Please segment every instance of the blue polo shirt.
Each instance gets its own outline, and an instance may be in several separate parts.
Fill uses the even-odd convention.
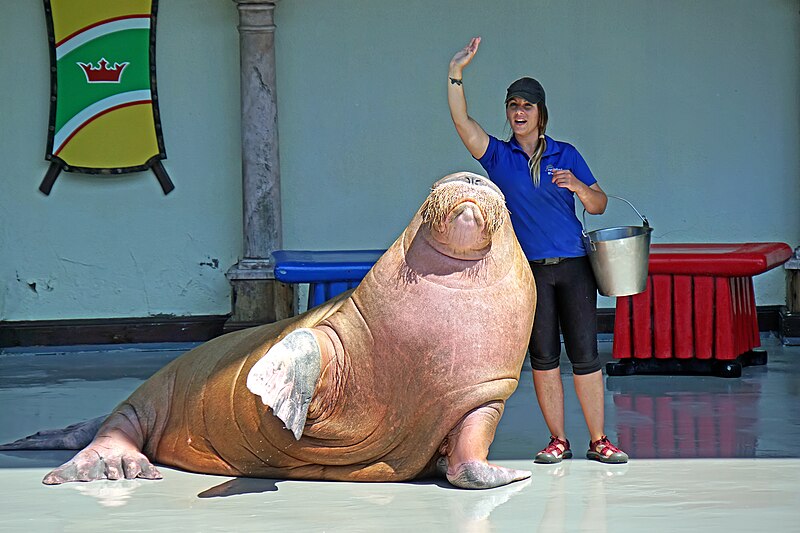
[[[553,140],[546,136],[547,146],[540,163],[540,184],[538,188],[534,187],[528,165],[529,158],[513,136],[510,141],[502,141],[490,136],[486,152],[478,161],[486,171],[489,177],[503,191],[516,235],[527,258],[531,260],[553,257],[577,257],[586,255],[582,240],[582,225],[575,213],[575,194],[568,189],[559,187],[552,183],[552,169],[568,169],[580,180],[590,186],[597,182],[583,158],[572,144]]]

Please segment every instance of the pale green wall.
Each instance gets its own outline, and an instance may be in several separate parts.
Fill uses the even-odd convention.
[[[62,172],[48,198],[37,190],[48,164],[44,159],[49,107],[49,64],[44,12],[41,1],[3,1],[0,34],[2,42],[0,89],[3,123],[0,139],[2,191],[0,195],[0,319],[21,320],[221,314],[230,312],[230,286],[223,272],[237,260],[241,247],[241,191],[239,105],[238,19],[235,5],[229,1],[168,0],[160,2],[157,36],[158,90],[167,157],[164,163],[177,189],[165,197],[151,171],[106,179]]]
[[[607,192],[631,199],[655,226],[654,242],[782,241],[800,245],[800,2],[793,0],[466,1],[280,0],[276,11],[280,150],[285,248],[336,249],[387,246],[405,226],[435,179],[458,169],[481,170],[455,137],[446,106],[446,68],[451,55],[473,35],[483,36],[480,52],[464,77],[471,113],[491,134],[504,135],[502,100],[507,83],[524,74],[539,77],[548,92],[550,135],[577,144]],[[158,81],[168,169],[177,189],[165,198],[150,172],[108,179],[62,173],[49,198],[36,190],[48,166],[44,160],[49,90],[47,50],[41,2],[4,0],[0,27],[0,162],[0,320],[223,314],[230,311],[230,287],[223,273],[241,254],[241,210],[237,12],[231,0],[161,0],[158,29]],[[783,272],[779,268],[755,280],[759,306],[784,303]],[[635,223],[628,207],[611,205],[608,215],[590,220],[592,226]]]
[[[458,169],[482,171],[456,138],[446,105],[447,62],[475,34],[483,37],[479,53],[464,74],[470,112],[491,134],[506,135],[502,103],[508,83],[525,74],[539,78],[547,91],[551,136],[576,143],[607,192],[629,198],[655,226],[654,242],[783,241],[797,247],[800,236],[800,2],[783,0],[693,0],[411,1],[288,1],[278,5],[278,84],[284,207],[284,233],[286,246],[316,248],[380,247],[391,242],[423,199],[432,180]],[[784,272],[778,269],[756,279],[758,304],[784,304]],[[638,218],[626,205],[616,202],[602,218],[588,220],[589,227],[636,223]]]

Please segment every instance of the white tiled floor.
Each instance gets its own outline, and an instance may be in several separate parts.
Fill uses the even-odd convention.
[[[534,465],[530,458],[546,443],[548,434],[538,410],[527,366],[519,389],[509,401],[489,457],[497,463],[534,472],[530,480],[487,491],[459,491],[436,479],[396,484],[370,484],[238,479],[188,473],[161,467],[164,480],[79,483],[50,487],[40,484],[45,473],[73,455],[69,452],[0,452],[0,531],[463,531],[630,532],[800,530],[800,347],[784,347],[774,338],[763,339],[771,361],[765,367],[745,367],[742,378],[639,376],[606,378],[607,432],[633,457],[628,465],[608,466],[582,459],[588,436],[572,387],[568,364],[562,368],[567,394],[567,421],[575,458],[553,466]],[[155,370],[187,349],[187,345],[94,348],[74,347],[49,351],[23,350],[0,352],[0,443],[46,428],[59,427],[108,412]],[[600,343],[606,361],[612,344]]]

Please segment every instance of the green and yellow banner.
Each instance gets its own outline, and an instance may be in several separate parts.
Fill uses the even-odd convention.
[[[39,190],[48,195],[60,171],[107,175],[153,170],[165,195],[175,188],[160,161],[166,157],[161,132],[156,85],[155,54],[155,35],[157,0],[44,0],[50,45],[52,94],[46,159],[52,163]]]

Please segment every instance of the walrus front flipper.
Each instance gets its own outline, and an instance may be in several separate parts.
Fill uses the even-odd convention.
[[[156,468],[141,451],[141,443],[145,441],[144,424],[130,404],[123,402],[100,426],[91,442],[69,461],[51,471],[43,478],[43,483],[49,485],[78,481],[82,482],[105,479],[109,480],[142,478],[147,479],[160,479],[161,475]]]
[[[447,478],[450,483],[460,488],[473,489],[486,489],[506,485],[512,482],[530,478],[532,472],[506,468],[480,461],[469,461],[471,462],[462,463],[457,466],[456,471],[453,475],[448,474]]]
[[[67,482],[80,481],[84,482],[105,479],[111,480],[140,478],[145,479],[162,479],[161,474],[148,458],[132,445],[109,439],[103,439],[99,442],[94,442],[76,455],[74,458],[47,474],[42,482],[47,485],[57,485]]]
[[[489,446],[493,439],[497,425],[504,409],[504,402],[494,401],[479,407],[467,414],[448,435],[443,447],[444,456],[437,461],[437,472],[445,471],[445,476],[453,486],[468,489],[484,489],[496,487],[529,478],[532,472],[502,467],[488,463],[487,458]]]
[[[253,366],[248,375],[247,386],[250,391],[261,397],[264,404],[270,406],[274,414],[283,421],[287,429],[291,430],[298,441],[301,437],[306,420],[308,410],[321,370],[321,348],[314,334],[310,329],[302,328],[292,332],[275,345]]]
[[[100,417],[70,425],[63,429],[45,430],[10,443],[0,445],[0,450],[78,450],[83,448],[92,441],[101,425],[107,416]]]

